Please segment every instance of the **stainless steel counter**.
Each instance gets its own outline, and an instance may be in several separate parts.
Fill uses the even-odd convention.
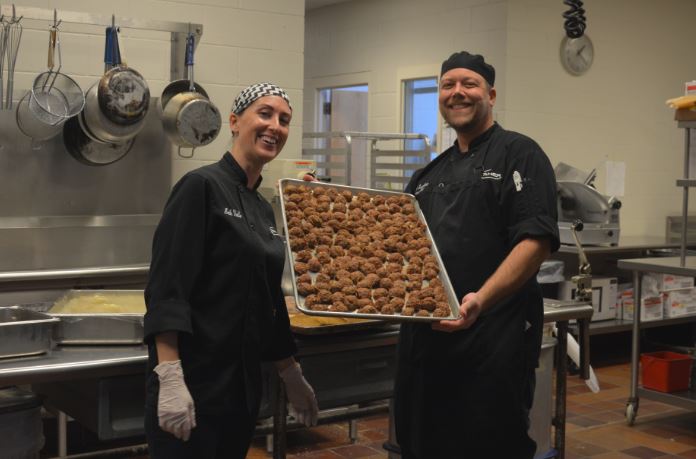
[[[29,384],[39,382],[75,379],[123,374],[144,373],[147,360],[147,350],[145,346],[59,346],[47,354],[20,358],[0,359],[0,386],[9,385]]]

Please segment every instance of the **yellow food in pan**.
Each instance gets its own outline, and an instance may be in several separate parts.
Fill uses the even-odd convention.
[[[92,293],[89,294],[70,297],[60,300],[51,308],[50,313],[63,314],[123,313],[145,313],[145,305],[142,293]]]

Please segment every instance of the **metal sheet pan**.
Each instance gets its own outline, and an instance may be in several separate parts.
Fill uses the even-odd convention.
[[[101,312],[80,313],[58,312],[61,306],[71,301],[91,298],[98,294],[108,296],[110,301],[117,305],[119,296],[128,295],[144,295],[142,290],[86,290],[70,290],[57,300],[47,312],[51,316],[61,319],[55,334],[55,340],[60,344],[83,345],[106,344],[141,344],[144,336],[144,311],[140,313],[131,313]]]
[[[290,246],[289,235],[286,246],[288,254],[289,264],[292,275],[292,281],[296,304],[297,308],[304,313],[309,315],[372,319],[403,322],[408,321],[427,322],[459,319],[459,302],[450,281],[439,253],[415,196],[404,193],[332,184],[321,182],[309,182],[291,179],[280,179],[279,183],[280,197],[283,222],[287,235],[289,230],[285,199],[286,189],[289,185],[299,186],[333,188],[339,191],[349,190],[354,194],[364,192],[371,196],[406,196],[414,207],[419,220],[425,225],[425,232],[430,244],[430,252],[437,260],[439,267],[439,272],[438,276],[444,288],[450,313],[448,317],[418,316],[407,316],[397,313],[393,315],[379,313],[373,314],[361,313],[354,311],[347,312],[329,311],[317,311],[305,306],[305,297],[299,294],[297,286],[297,275],[295,271],[295,255]]]
[[[52,347],[52,338],[53,328],[60,320],[43,313],[15,306],[9,307],[0,307],[0,349],[0,358],[21,357],[42,354],[48,352]]]
[[[389,324],[381,320],[371,320],[354,318],[318,316],[305,314],[297,309],[294,297],[286,296],[286,303],[289,316],[291,332],[301,335],[321,335],[357,331],[366,329],[383,328]]]

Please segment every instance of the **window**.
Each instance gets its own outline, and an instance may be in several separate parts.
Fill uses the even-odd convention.
[[[405,80],[404,85],[404,124],[403,129],[405,133],[414,133],[427,135],[431,143],[431,157],[437,156],[437,148],[436,141],[438,113],[438,85],[436,76],[427,78]],[[416,149],[423,147],[417,144],[418,140],[408,140],[406,146],[409,149]]]

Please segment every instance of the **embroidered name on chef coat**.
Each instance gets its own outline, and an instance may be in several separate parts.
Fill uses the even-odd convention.
[[[277,231],[275,227],[271,226],[270,225],[269,230],[271,234],[272,235],[278,237],[282,237]]]
[[[239,210],[235,209],[230,209],[226,207],[224,210],[224,214],[230,216],[231,216],[242,219],[242,214]]]
[[[425,182],[418,185],[415,190],[414,195],[417,195],[429,186],[429,182]]]
[[[502,175],[500,173],[494,172],[490,169],[486,169],[488,170],[484,170],[481,174],[481,179],[484,180],[496,180],[498,181],[502,179]]]

